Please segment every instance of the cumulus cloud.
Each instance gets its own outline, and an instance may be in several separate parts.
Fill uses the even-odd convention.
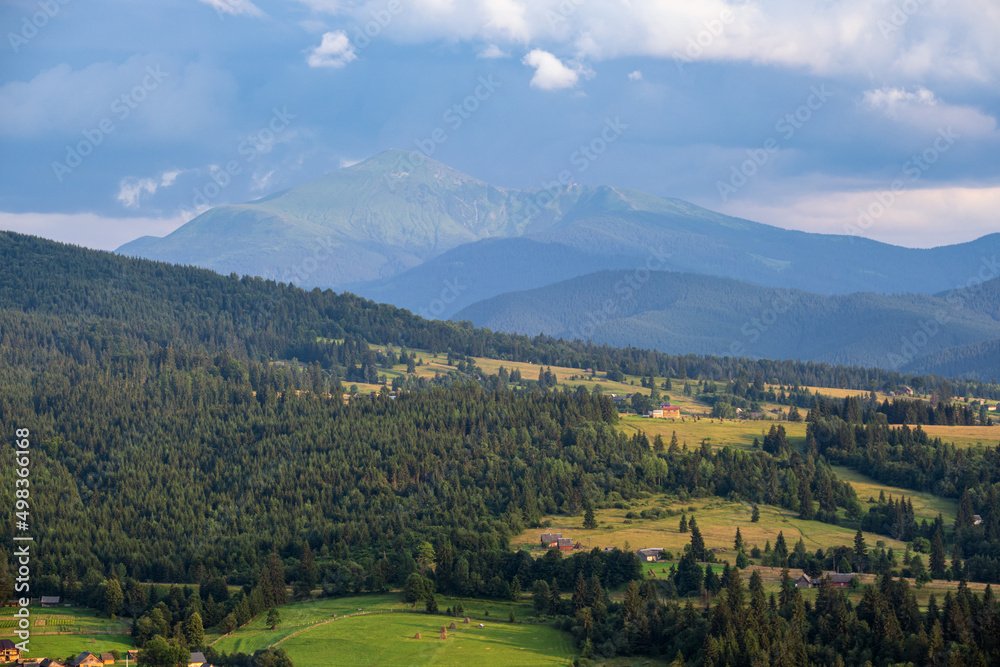
[[[178,170],[171,170],[163,173],[158,179],[148,178],[126,177],[119,182],[119,190],[116,196],[117,201],[127,208],[138,208],[143,194],[154,195],[159,188],[166,188],[172,186],[182,171]]]
[[[490,44],[477,54],[477,58],[484,59],[500,59],[509,57],[509,54],[502,50],[495,44]]]
[[[340,68],[357,59],[356,53],[346,33],[342,30],[323,33],[321,44],[313,49],[307,60],[310,67],[323,67]]]
[[[993,134],[996,130],[996,119],[973,107],[949,104],[941,100],[931,91],[923,87],[918,87],[912,92],[902,87],[884,87],[864,92],[862,105],[868,109],[896,122],[931,131],[952,126],[959,134],[979,137]]]
[[[628,79],[631,81],[637,81],[642,80],[643,76],[641,70],[634,70],[628,74]]]
[[[217,12],[234,16],[240,15],[244,15],[252,17],[259,17],[265,15],[254,3],[249,0],[199,0],[202,2],[215,8]]]
[[[522,61],[525,65],[535,68],[535,73],[530,82],[530,86],[544,90],[559,90],[573,87],[578,83],[580,76],[578,72],[567,66],[554,55],[541,49],[534,49],[525,56]]]
[[[861,0],[702,0],[698,2],[664,2],[660,0],[635,0],[602,3],[564,0],[415,0],[393,20],[393,37],[409,43],[466,40],[497,44],[498,48],[542,44],[550,51],[571,52],[578,61],[640,56],[674,59],[745,62],[806,70],[817,74],[892,75],[915,81],[927,76],[994,81],[1000,73],[1000,6],[980,0],[953,0],[949,2],[920,2],[915,12],[899,14],[896,3]],[[363,0],[353,3],[331,2],[333,12],[362,21],[370,20],[372,12],[384,8],[384,0]],[[324,0],[301,0],[313,6],[325,4]]]

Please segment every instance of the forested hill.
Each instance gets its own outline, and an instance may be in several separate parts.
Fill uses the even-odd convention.
[[[322,363],[331,371],[344,365],[319,338],[340,340],[348,337],[374,344],[389,344],[458,354],[643,375],[664,375],[722,380],[744,373],[774,382],[862,389],[890,388],[911,382],[913,378],[891,371],[824,364],[687,355],[667,355],[634,348],[616,348],[559,340],[551,337],[511,335],[473,328],[470,324],[425,320],[406,311],[351,295],[317,290],[307,291],[281,283],[248,277],[222,276],[211,271],[119,256],[3,231],[0,235],[0,309],[9,318],[16,312],[45,317],[52,332],[43,339],[45,345],[71,346],[75,358],[128,355],[165,346],[191,346],[213,354],[224,350],[237,358],[261,361],[295,356],[301,361]]]

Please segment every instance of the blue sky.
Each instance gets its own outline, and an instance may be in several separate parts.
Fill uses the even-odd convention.
[[[7,0],[0,9],[0,121],[0,227],[108,249],[142,235],[163,235],[206,207],[251,200],[306,181],[392,148],[424,151],[436,159],[496,185],[536,188],[568,168],[577,182],[637,188],[778,226],[827,233],[850,233],[900,245],[923,247],[967,241],[1000,229],[1000,129],[1000,6],[991,0],[777,0],[738,1],[568,0],[291,0],[284,2],[237,0]],[[609,120],[622,128],[613,143],[599,140]],[[589,145],[596,152],[581,162],[579,150]]]

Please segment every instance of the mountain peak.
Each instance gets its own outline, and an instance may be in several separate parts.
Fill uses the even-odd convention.
[[[376,173],[391,183],[391,180],[415,176],[437,180],[444,179],[454,184],[472,184],[487,185],[485,182],[431,158],[418,151],[409,151],[393,148],[384,151],[366,160],[346,168],[345,171],[369,172]]]

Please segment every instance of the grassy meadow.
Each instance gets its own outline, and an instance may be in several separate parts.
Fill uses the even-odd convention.
[[[668,445],[673,432],[676,432],[680,443],[686,443],[689,450],[700,447],[703,439],[713,448],[731,446],[751,450],[754,437],[763,442],[763,437],[774,423],[766,421],[743,421],[702,418],[698,420],[688,418],[684,421],[665,419],[652,419],[631,415],[623,415],[620,420],[619,427],[628,434],[643,431],[651,441],[657,435],[661,435]],[[789,444],[794,448],[804,445],[806,436],[806,424],[802,422],[780,422],[785,428]]]
[[[779,532],[783,533],[790,551],[801,537],[808,551],[839,546],[853,546],[855,529],[813,521],[802,520],[792,511],[770,506],[760,506],[760,521],[751,523],[751,509],[750,505],[713,498],[681,501],[661,496],[632,504],[629,509],[606,508],[595,510],[598,528],[593,530],[582,529],[583,517],[546,517],[550,526],[543,529],[531,529],[512,539],[512,547],[532,547],[538,544],[541,532],[559,532],[583,544],[585,548],[626,547],[632,550],[657,546],[678,554],[690,540],[690,533],[679,532],[680,512],[686,513],[689,520],[694,514],[707,547],[720,549],[717,559],[735,562],[733,542],[737,525],[749,549],[756,545],[763,549],[768,539],[773,546]],[[677,515],[658,519],[628,519],[625,514],[655,508],[676,510]],[[880,535],[866,533],[867,542],[873,546],[879,539],[899,551],[905,550],[905,543]]]
[[[42,657],[63,658],[86,651],[97,653],[118,650],[122,652],[134,648],[131,636],[129,622],[115,621],[99,616],[95,610],[77,607],[57,607],[51,608],[31,607],[31,618],[30,657]],[[0,609],[0,639],[14,639],[14,607]]]
[[[483,664],[504,666],[537,665],[566,665],[576,656],[571,636],[544,625],[510,623],[505,620],[485,621],[482,629],[476,623],[464,624],[460,618],[405,613],[383,613],[352,617],[323,624],[288,639],[281,644],[297,667],[325,667],[329,665],[416,664],[452,665]],[[439,639],[440,628],[449,626],[453,622],[457,623],[456,629],[447,631],[447,639]]]
[[[940,513],[948,524],[954,522],[957,511],[957,502],[953,500],[939,497],[929,493],[913,491],[883,484],[843,466],[831,466],[840,479],[851,484],[862,503],[867,503],[870,498],[878,500],[880,493],[884,492],[887,497],[891,495],[895,498],[904,496],[912,501],[915,517],[918,522],[925,518],[930,523]]]

